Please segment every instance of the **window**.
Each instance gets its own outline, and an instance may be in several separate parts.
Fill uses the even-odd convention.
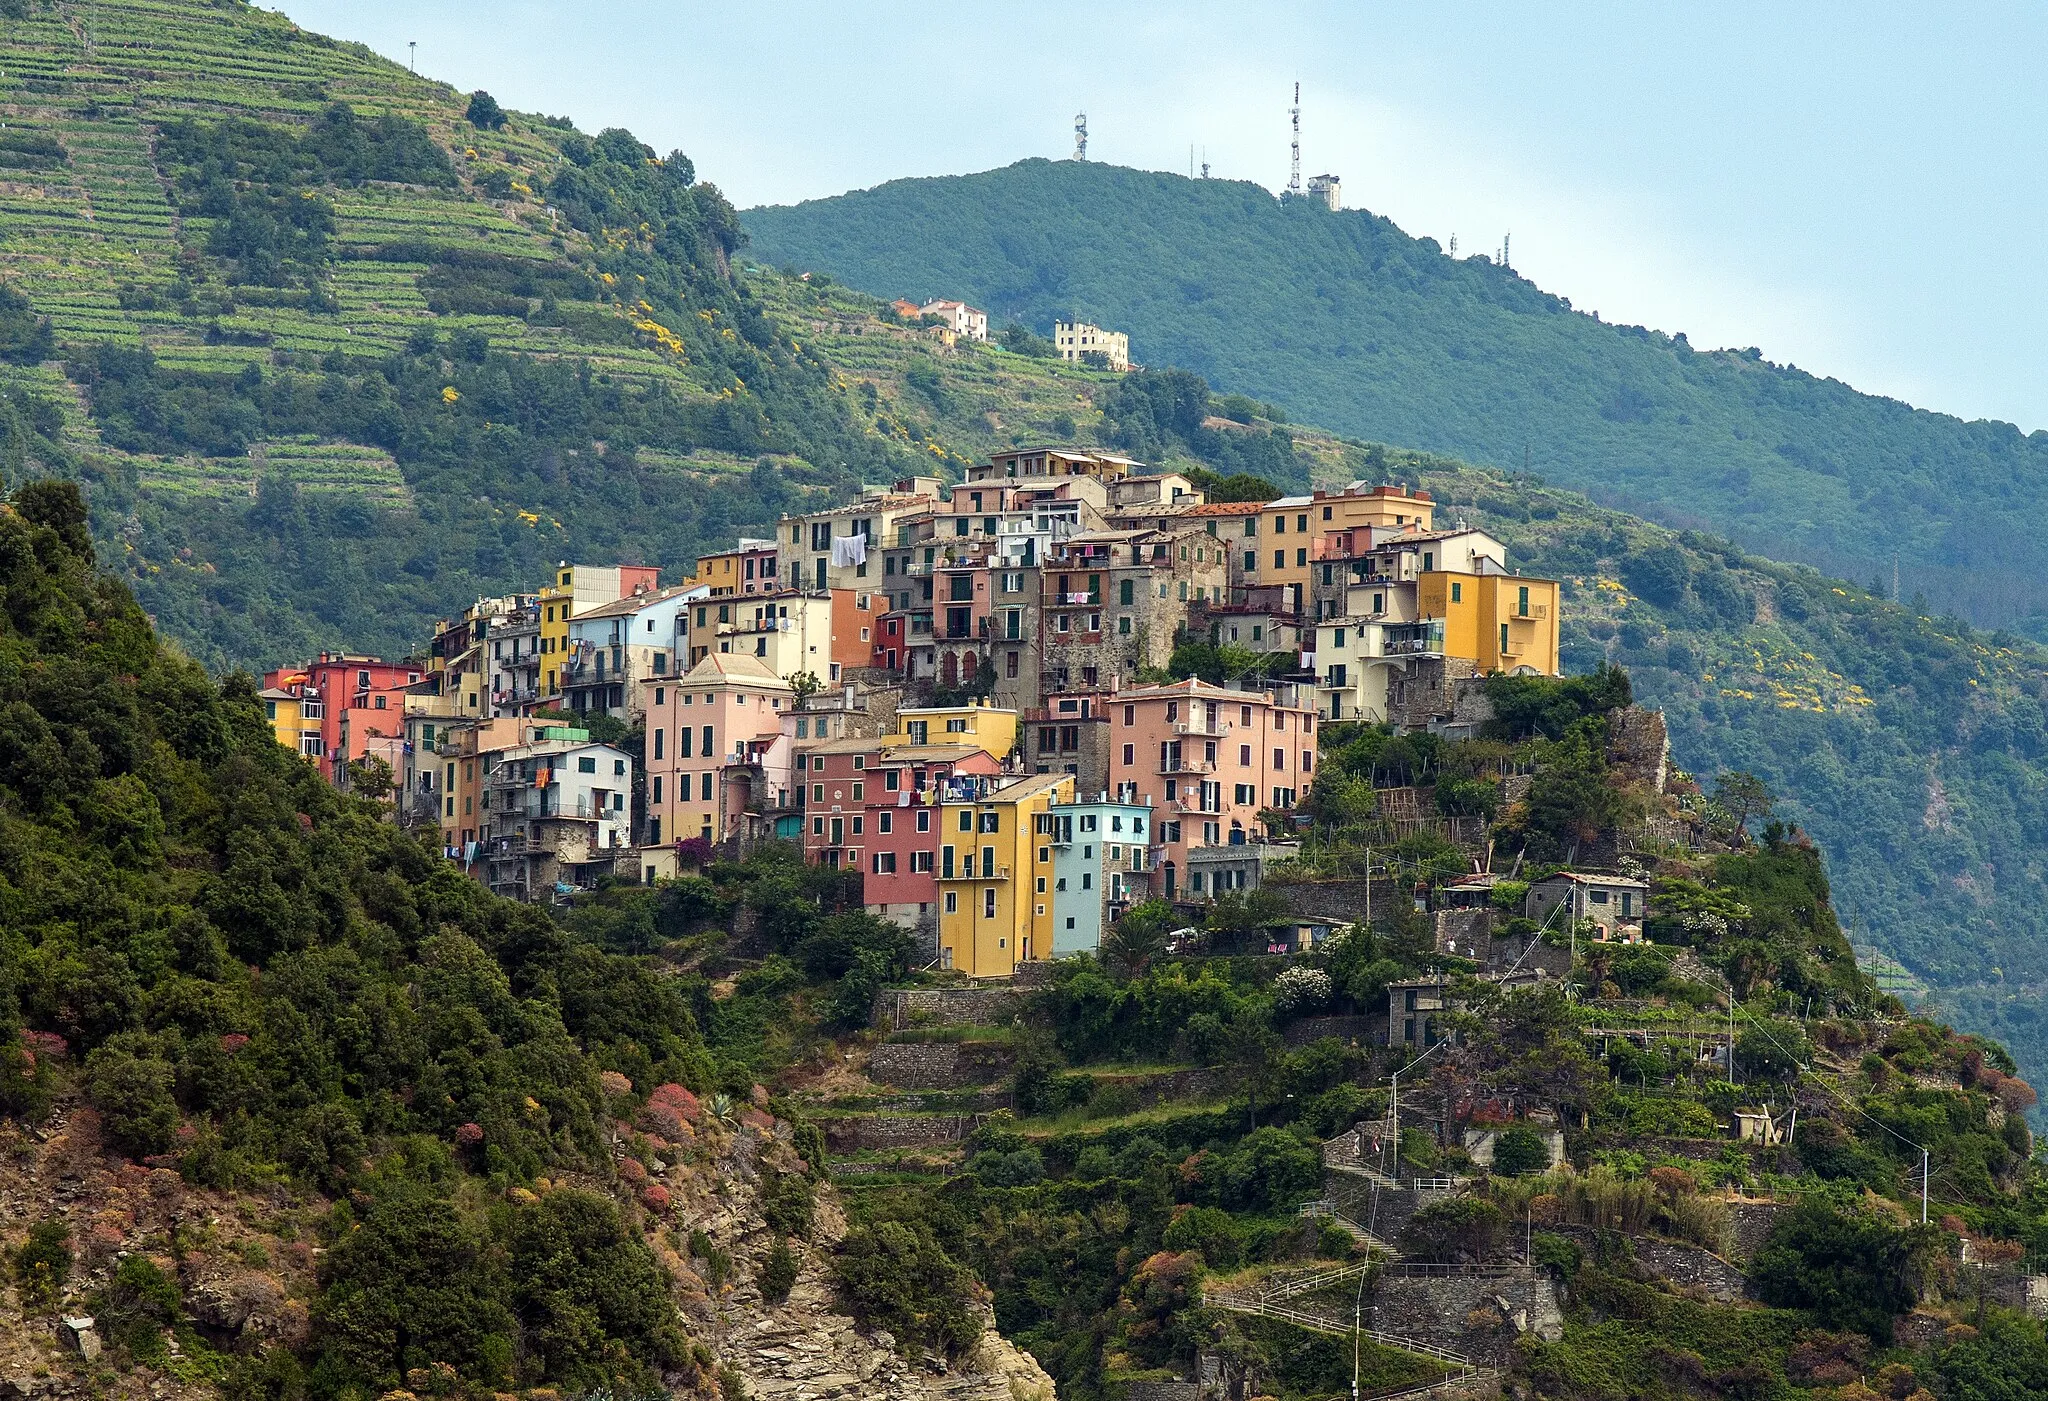
[[[577,768],[579,773],[589,773],[594,774],[596,770],[596,756],[580,756],[577,761]]]
[[[812,801],[815,803],[823,803],[825,800],[825,790],[823,784],[814,784],[812,790]]]
[[[658,728],[654,731],[653,758],[657,760],[665,758],[665,731]]]
[[[1453,581],[1450,586],[1450,602],[1457,603],[1462,601],[1462,583],[1457,581]]]
[[[701,776],[701,801],[707,802],[711,801],[714,776],[711,771],[705,771]]]
[[[1518,586],[1518,616],[1526,617],[1530,616],[1530,592],[1528,586]]]
[[[864,800],[864,783],[858,781],[851,783],[851,799],[856,802]]]
[[[1123,709],[1123,722],[1126,726],[1135,724],[1135,705],[1126,704]]]
[[[890,834],[893,829],[892,819],[894,814],[883,810],[878,816],[878,834]]]
[[[701,728],[701,752],[704,758],[712,758],[715,751],[714,726],[704,724]]]
[[[958,913],[957,892],[947,891],[944,897],[944,907],[947,914]]]
[[[1273,566],[1277,569],[1283,569],[1285,566],[1285,549],[1277,549],[1274,551]]]
[[[996,915],[996,909],[997,895],[995,889],[991,887],[983,891],[983,918],[994,919]],[[1006,946],[1006,940],[999,939],[999,947]]]
[[[999,819],[1001,815],[996,811],[988,811],[979,814],[979,822],[977,830],[981,833],[997,833],[1000,829]]]
[[[1285,753],[1284,749],[1278,748],[1273,749],[1273,764],[1276,770],[1284,770],[1285,762]]]
[[[627,771],[627,761],[623,759],[614,760],[613,776],[625,776]]]
[[[931,873],[933,866],[933,854],[929,851],[918,851],[911,854],[911,868],[914,873]]]
[[[931,811],[927,809],[919,809],[916,814],[916,831],[920,833],[929,833],[931,829]]]
[[[859,836],[863,834],[864,822],[864,817],[859,814],[851,818],[853,836]]]
[[[1503,622],[1500,626],[1500,640],[1499,651],[1504,655],[1510,653],[1509,630],[1509,625]]]
[[[1132,606],[1135,601],[1135,580],[1125,579],[1119,583],[1119,602],[1124,606]]]
[[[896,792],[900,790],[901,772],[893,769],[885,772],[884,777],[884,787],[887,792]]]
[[[814,817],[812,820],[812,834],[818,836],[823,836],[824,832],[824,817]]]
[[[657,806],[663,802],[663,778],[660,774],[651,779],[651,802]]]
[[[1422,568],[1423,572],[1433,572],[1434,568],[1434,557],[1433,552],[1424,551],[1422,555]]]
[[[1035,893],[1040,894],[1045,894],[1047,889],[1045,877],[1041,876],[1036,879]],[[1059,888],[1063,890],[1065,887],[1064,878],[1060,882]]]
[[[957,822],[958,830],[962,832],[972,832],[974,828],[973,822],[974,814],[971,810],[963,808],[959,813]]]

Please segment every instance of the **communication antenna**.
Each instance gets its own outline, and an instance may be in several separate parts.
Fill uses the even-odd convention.
[[[1075,143],[1073,159],[1080,162],[1085,162],[1087,158],[1088,126],[1086,112],[1076,113],[1074,121]]]
[[[1210,165],[1206,159],[1206,148],[1203,148],[1202,155],[1202,160],[1200,166],[1200,177],[1205,180],[1210,178]]]
[[[1499,258],[1499,265],[1504,268],[1511,267],[1510,258],[1511,233],[1504,233],[1502,246]]]
[[[1290,110],[1292,132],[1290,176],[1286,191],[1289,196],[1300,196],[1302,192],[1301,179],[1300,136],[1301,126],[1300,85],[1297,79],[1294,85],[1294,104]]]
[[[1456,233],[1452,233],[1449,238],[1448,251],[1449,256],[1454,257],[1457,255],[1458,247],[1458,241]]]
[[[409,41],[408,45],[409,51],[409,71],[416,75],[416,57],[417,41]]]

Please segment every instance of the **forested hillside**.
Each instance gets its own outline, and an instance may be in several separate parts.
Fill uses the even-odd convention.
[[[878,296],[960,297],[1045,335],[1054,317],[1071,314],[1130,333],[1136,360],[1197,370],[1221,389],[1281,401],[1305,418],[1348,433],[1543,475],[1615,506],[1672,524],[1710,529],[1755,550],[1865,582],[1898,566],[1905,594],[1992,625],[2048,610],[2048,547],[2031,527],[2048,493],[2048,435],[1924,412],[1761,357],[1756,350],[1695,350],[1682,334],[1600,323],[1482,256],[1455,259],[1362,209],[1333,213],[1303,200],[1284,205],[1259,186],[1083,163],[1034,160],[971,176],[894,181],[872,190],[745,214],[754,253],[774,263],[830,272]]]

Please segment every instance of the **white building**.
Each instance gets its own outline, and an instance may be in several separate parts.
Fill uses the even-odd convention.
[[[484,781],[482,843],[488,882],[495,893],[538,902],[592,884],[598,876],[613,874],[623,859],[633,870],[630,826],[634,760],[622,750],[590,741],[585,731],[552,729],[539,741],[506,749],[493,755]]]
[[[595,711],[630,720],[644,714],[645,699],[638,693],[643,683],[655,678],[676,676],[688,668],[678,660],[687,656],[687,611],[691,603],[709,595],[705,586],[676,586],[596,606],[571,618],[560,684],[569,709],[579,713]]]
[[[1111,331],[1086,323],[1072,322],[1055,322],[1054,344],[1061,358],[1071,362],[1080,362],[1083,356],[1091,353],[1103,355],[1110,369],[1120,371],[1130,369],[1129,340],[1127,333]]]
[[[919,307],[920,315],[940,317],[959,337],[985,342],[988,338],[988,317],[986,313],[957,300],[933,300]]]

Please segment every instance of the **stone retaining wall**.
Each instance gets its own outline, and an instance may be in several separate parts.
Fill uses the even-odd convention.
[[[1024,996],[1010,987],[991,988],[940,988],[886,989],[877,994],[874,1020],[884,1031],[901,1031],[914,1024],[947,1026],[954,1025],[1004,1026],[1023,1011]]]
[[[1304,1018],[1289,1024],[1282,1035],[1289,1046],[1303,1046],[1327,1037],[1356,1042],[1361,1045],[1373,1045],[1376,1032],[1384,1031],[1384,1019],[1362,1016],[1326,1016]]]
[[[1538,1270],[1533,1277],[1390,1276],[1381,1280],[1373,1295],[1367,1326],[1434,1344],[1488,1365],[1505,1366],[1513,1360],[1517,1336],[1529,1331],[1545,1341],[1555,1341],[1563,1335],[1563,1317],[1550,1273]]]
[[[903,1089],[952,1089],[995,1084],[1007,1078],[1015,1062],[1014,1049],[1003,1043],[885,1043],[875,1046],[868,1059],[867,1074],[875,1082]]]
[[[940,1146],[959,1142],[971,1134],[985,1116],[977,1115],[890,1115],[881,1114],[842,1118],[821,1118],[816,1121],[825,1135],[828,1152],[847,1154],[861,1151]]]

